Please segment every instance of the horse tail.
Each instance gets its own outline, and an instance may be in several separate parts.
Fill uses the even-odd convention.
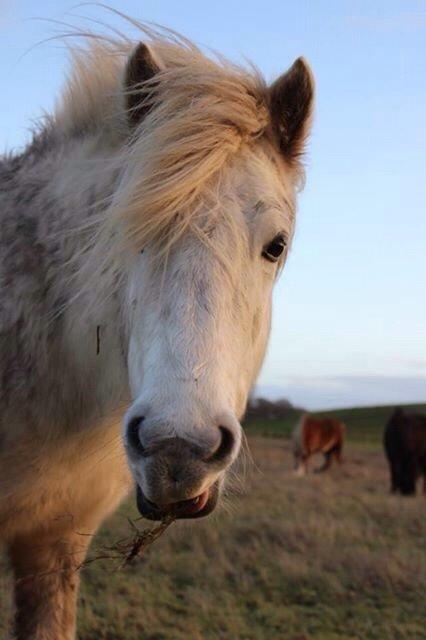
[[[342,450],[345,433],[345,426],[343,422],[333,419],[325,419],[323,423],[325,432],[323,436],[328,438],[322,442],[321,451],[325,454],[329,453],[339,455]]]
[[[342,458],[343,446],[346,433],[346,428],[345,423],[339,421],[336,426],[337,426],[337,430],[336,439],[335,443],[330,452],[339,463],[342,463]]]
[[[338,445],[341,451],[343,448],[344,441],[346,437],[346,426],[344,422],[340,421],[339,422],[339,430]]]

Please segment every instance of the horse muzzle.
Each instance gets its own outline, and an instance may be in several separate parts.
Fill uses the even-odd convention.
[[[159,505],[147,499],[139,485],[137,487],[136,493],[138,510],[142,516],[148,519],[160,521],[170,517],[177,519],[191,519],[200,518],[209,515],[215,508],[217,504],[219,495],[219,482],[217,481],[210,487],[194,498],[170,503],[169,504]]]
[[[212,446],[213,438],[195,440],[181,437],[159,437],[149,438],[149,428],[144,432],[144,419],[132,417],[128,420],[125,430],[125,443],[131,469],[137,485],[137,506],[142,516],[154,520],[161,520],[169,516],[180,519],[198,518],[206,516],[214,510],[217,504],[225,471],[235,459],[239,447],[240,435],[232,423],[228,426],[220,425],[209,432],[215,436],[216,441]]]

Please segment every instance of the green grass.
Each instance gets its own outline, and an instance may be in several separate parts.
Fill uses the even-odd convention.
[[[254,463],[235,486],[234,493],[214,516],[204,521],[174,523],[162,538],[133,567],[119,571],[112,561],[93,563],[84,572],[79,613],[79,640],[426,640],[426,620],[424,597],[426,586],[426,524],[425,501],[422,496],[407,499],[388,495],[388,471],[381,447],[381,434],[389,409],[380,408],[337,412],[348,424],[350,439],[345,454],[345,464],[329,473],[298,478],[293,475],[290,445],[285,438],[262,437],[266,425],[249,425],[249,443]],[[91,553],[129,534],[127,516],[137,516],[133,499],[127,502],[102,529],[94,543]],[[8,603],[10,579],[4,566],[0,579],[0,637],[5,637],[9,612]],[[290,425],[282,424],[278,433],[285,436]]]

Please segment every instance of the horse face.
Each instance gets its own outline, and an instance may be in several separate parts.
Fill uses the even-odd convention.
[[[214,213],[204,211],[203,231],[190,230],[174,244],[160,267],[157,261],[158,246],[146,247],[134,263],[129,293],[132,312],[128,359],[131,389],[134,400],[125,420],[125,435],[129,459],[138,487],[138,504],[143,515],[159,519],[172,508],[179,517],[197,517],[206,514],[214,508],[226,470],[236,458],[241,442],[240,419],[244,411],[248,395],[263,359],[270,326],[272,288],[278,271],[285,261],[293,230],[292,190],[271,151],[261,148],[255,152],[248,152],[231,168],[226,190],[219,194]]]
[[[238,127],[230,131],[236,137],[235,151],[218,171],[210,173],[203,192],[191,202],[196,211],[186,212],[187,224],[176,229],[173,242],[167,242],[174,232],[171,224],[166,234],[147,242],[130,268],[127,309],[131,310],[129,320],[128,368],[133,403],[126,416],[124,432],[129,461],[137,486],[139,510],[147,518],[160,519],[169,514],[183,518],[203,517],[214,509],[228,468],[237,457],[241,441],[240,421],[250,391],[263,359],[270,327],[272,287],[279,269],[284,263],[293,232],[295,184],[297,180],[296,159],[306,132],[305,121],[309,116],[312,91],[309,71],[300,60],[291,70],[271,87],[265,102],[270,110],[271,122],[269,132],[251,144],[240,144]],[[148,119],[144,140],[154,140],[156,127],[164,120],[165,131],[170,126],[162,105]],[[136,53],[128,75],[133,78],[145,70],[148,50],[143,46]],[[187,150],[182,167],[182,180],[188,179]],[[135,104],[131,103],[133,117],[146,117]],[[167,183],[180,185],[180,179],[168,174]],[[166,74],[164,96],[168,97],[170,76]],[[152,73],[156,63],[149,58],[148,73]],[[157,203],[159,184],[151,185]],[[211,138],[212,149],[217,148],[217,139]],[[221,135],[224,126],[220,123],[216,134]],[[276,114],[285,113],[285,124]],[[205,113],[199,111],[197,118],[202,121]],[[194,163],[193,174],[199,172],[199,166]],[[174,148],[171,157],[179,158]],[[187,108],[197,108],[191,101]],[[233,116],[238,118],[238,107]]]

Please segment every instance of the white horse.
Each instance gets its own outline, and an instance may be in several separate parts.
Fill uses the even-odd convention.
[[[15,575],[15,636],[21,640],[69,640],[75,636],[76,569],[84,558],[90,538],[79,533],[95,531],[107,514],[114,510],[134,481],[139,510],[146,518],[161,519],[171,513],[185,519],[210,514],[219,499],[226,472],[237,456],[241,440],[240,419],[264,355],[270,326],[272,288],[289,249],[294,227],[296,193],[304,174],[300,161],[312,113],[313,81],[307,64],[301,59],[269,87],[260,76],[221,59],[212,60],[183,38],[142,28],[148,43],[98,39],[86,50],[74,53],[74,68],[59,105],[23,154],[4,158],[0,164],[0,282],[0,537],[5,541]],[[120,417],[128,405],[121,437]]]

